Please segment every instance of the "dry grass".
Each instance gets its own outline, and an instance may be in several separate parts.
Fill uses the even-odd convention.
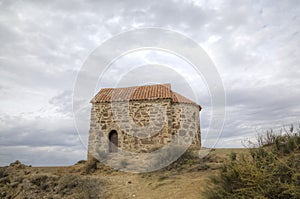
[[[211,179],[211,185],[207,190],[207,197],[212,199],[225,198],[277,198],[281,199],[290,198],[300,198],[300,131],[298,128],[295,132],[292,127],[291,130],[285,134],[272,134],[272,130],[264,136],[259,136],[257,147],[248,149],[248,155],[242,154],[231,153],[230,160],[225,163],[217,176]]]
[[[126,173],[114,170],[98,163],[94,171],[95,165],[92,170],[86,171],[87,167],[84,161],[82,161],[73,166],[65,167],[31,167],[25,166],[21,168],[17,168],[17,166],[12,166],[4,168],[0,168],[0,184],[2,181],[6,186],[0,186],[1,198],[9,198],[10,196],[16,198],[25,198],[24,194],[30,198],[34,197],[57,198],[151,198],[159,199],[162,198],[190,198],[204,198],[203,194],[210,177],[214,175],[223,162],[229,159],[231,152],[239,153],[245,153],[245,149],[214,149],[205,160],[201,160],[196,157],[190,157],[190,154],[164,169],[150,173],[138,174]],[[3,178],[8,173],[8,182]],[[6,172],[3,177],[1,170]],[[12,184],[18,179],[18,183]]]

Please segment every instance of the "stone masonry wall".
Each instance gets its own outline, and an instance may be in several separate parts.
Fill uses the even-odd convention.
[[[189,137],[193,138],[192,141],[192,146],[194,147],[198,147],[198,149],[201,145],[201,140],[200,123],[199,108],[196,106],[192,104],[185,104],[173,103],[171,107],[172,113],[172,117],[171,115],[172,121],[170,126],[171,134],[176,136],[177,132],[181,137]]]
[[[158,99],[156,100],[148,100],[105,103],[96,103],[92,105],[91,114],[91,119],[89,137],[89,155],[93,155],[94,157],[98,157],[100,153],[107,153],[109,149],[109,142],[108,138],[109,134],[112,130],[116,130],[118,134],[118,146],[120,150],[125,150],[133,152],[150,152],[159,148],[170,142],[177,133],[184,136],[193,136],[193,145],[200,147],[200,135],[199,110],[197,106],[190,104],[184,104],[172,103],[170,99]]]

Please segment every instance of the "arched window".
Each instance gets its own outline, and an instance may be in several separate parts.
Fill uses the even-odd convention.
[[[109,152],[115,153],[113,152],[118,152],[118,135],[116,130],[112,130],[109,134]]]

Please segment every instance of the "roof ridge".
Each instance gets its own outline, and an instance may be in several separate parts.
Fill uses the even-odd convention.
[[[102,88],[99,90],[106,89],[114,89],[112,90],[117,89],[123,89],[130,88],[141,87],[152,86],[156,86],[160,85],[169,87],[171,90],[171,84],[169,83],[166,83],[162,84],[153,84],[149,85],[135,86],[122,87],[112,88],[113,87],[106,88]]]
[[[158,99],[170,99],[175,103],[184,103],[197,105],[201,110],[201,106],[197,104],[197,103],[182,95],[176,92],[171,90],[171,86],[170,82],[165,84],[158,84],[138,86],[125,87],[115,88],[103,88],[94,96],[90,102],[93,103],[101,102],[124,101],[135,101],[149,99],[149,100]]]

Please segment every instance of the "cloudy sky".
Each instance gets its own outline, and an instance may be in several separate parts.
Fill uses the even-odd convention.
[[[241,140],[254,137],[258,132],[262,132],[270,128],[278,129],[285,125],[299,122],[300,110],[300,32],[300,2],[296,1],[199,1],[195,0],[177,1],[79,1],[18,1],[0,0],[0,133],[0,165],[5,165],[17,159],[27,164],[38,165],[69,165],[86,158],[86,150],[89,103],[84,101],[83,108],[87,116],[77,123],[72,108],[72,98],[77,76],[91,53],[105,41],[129,30],[148,27],[161,28],[177,32],[192,39],[199,44],[212,60],[219,73],[223,83],[226,95],[226,117],[223,131],[216,147],[241,147]],[[117,85],[128,86],[140,84],[171,82],[174,90],[188,95],[185,83],[178,83],[177,79],[189,80],[186,76],[182,77],[177,69],[190,67],[177,57],[164,52],[150,51],[136,52],[116,60],[102,81],[98,82],[97,88]],[[204,132],[209,127],[209,120],[211,113],[210,95],[205,86],[205,81],[199,79],[200,104],[204,107],[201,116],[201,125]],[[209,135],[207,139],[204,145],[210,146]],[[129,66],[140,66],[128,71]]]

